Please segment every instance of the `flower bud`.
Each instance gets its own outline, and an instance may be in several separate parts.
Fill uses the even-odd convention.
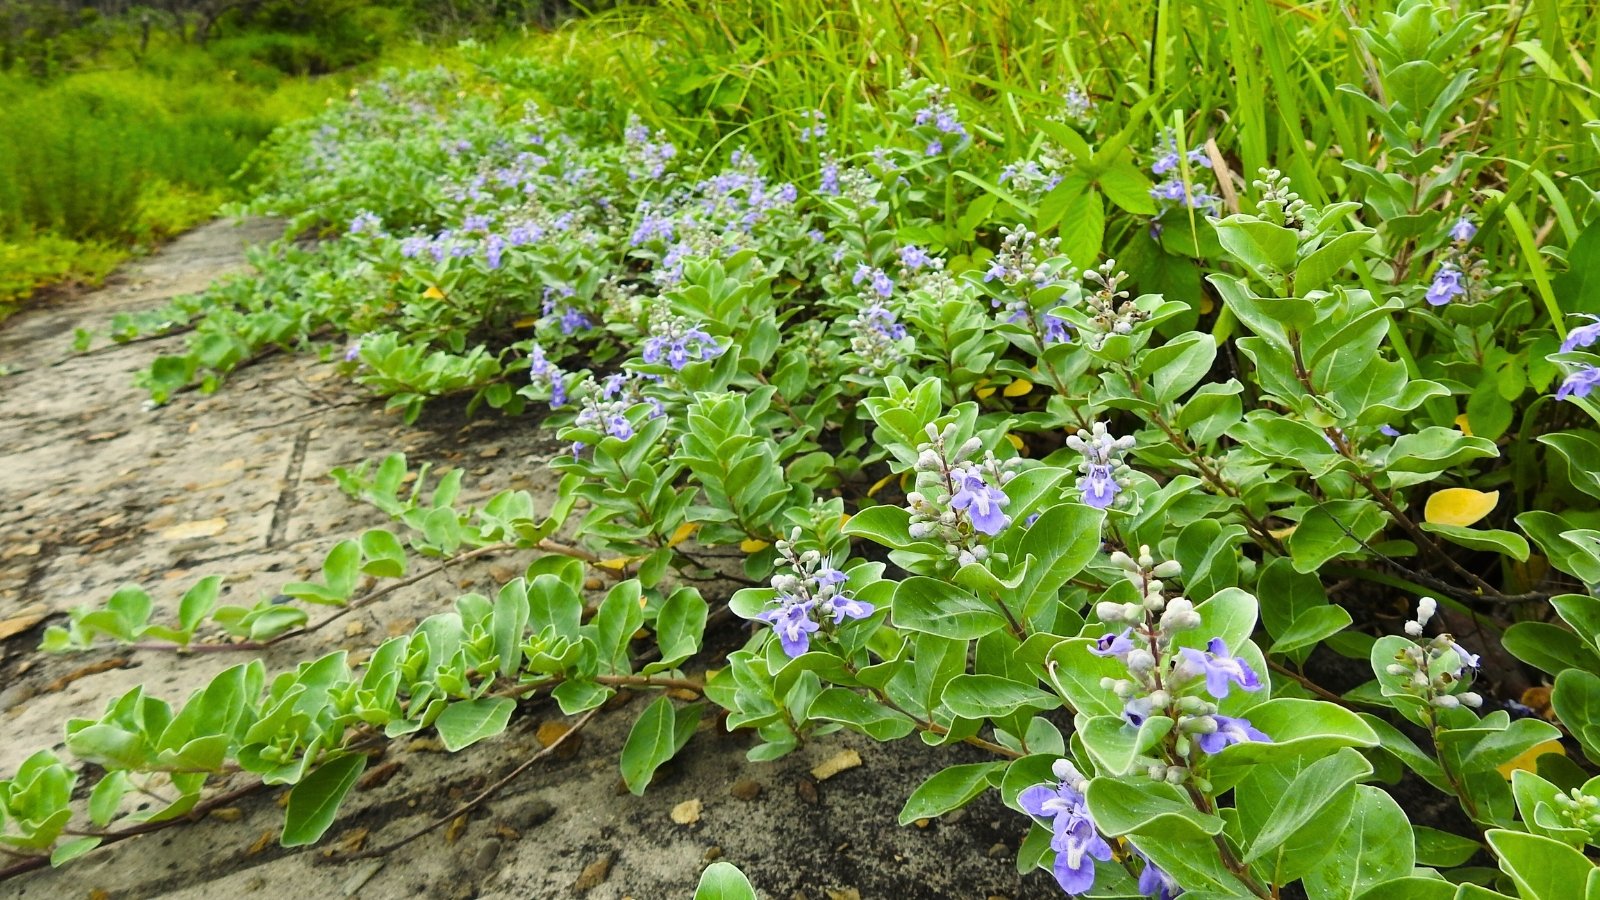
[[[1477,708],[1481,706],[1483,701],[1481,695],[1475,692],[1469,691],[1456,695],[1460,702],[1466,706],[1472,708]]]
[[[1161,563],[1154,567],[1152,574],[1159,578],[1171,578],[1181,574],[1181,564],[1174,560],[1169,560]]]
[[[1435,706],[1444,709],[1453,709],[1461,706],[1460,701],[1456,696],[1448,694],[1443,694],[1434,697],[1432,701]]]
[[[1137,676],[1153,670],[1156,663],[1155,657],[1147,649],[1137,648],[1127,654],[1126,664],[1129,672]]]

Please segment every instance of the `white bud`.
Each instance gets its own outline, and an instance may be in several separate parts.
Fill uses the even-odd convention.
[[[1154,567],[1152,574],[1160,578],[1172,578],[1182,573],[1181,564],[1174,560],[1169,560],[1161,563]]]
[[[1467,691],[1456,696],[1463,705],[1473,708],[1477,708],[1481,706],[1483,701],[1481,695],[1475,692]]]
[[[1139,648],[1128,653],[1126,664],[1130,673],[1137,675],[1153,670],[1156,662],[1154,656],[1147,650]]]
[[[1444,694],[1433,697],[1433,704],[1444,709],[1453,709],[1460,706],[1460,701],[1455,695]]]

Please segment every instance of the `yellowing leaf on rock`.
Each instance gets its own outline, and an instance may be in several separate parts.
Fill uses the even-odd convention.
[[[427,299],[445,299],[445,294],[437,285],[432,285],[424,292],[423,297]]]
[[[769,546],[769,542],[753,538],[746,538],[740,542],[739,548],[742,552],[749,553],[755,553],[764,549]]]
[[[1007,397],[1015,397],[1025,395],[1031,391],[1033,387],[1033,383],[1025,379],[1017,379],[1006,386],[1002,394]]]
[[[1495,508],[1500,492],[1482,492],[1467,488],[1447,488],[1434,493],[1427,500],[1424,513],[1425,521],[1430,523],[1466,527],[1480,520]]]
[[[1516,757],[1498,766],[1497,770],[1502,777],[1508,780],[1512,778],[1514,772],[1518,770],[1536,772],[1536,764],[1538,757],[1552,753],[1565,756],[1565,751],[1560,742],[1553,739],[1534,745]]]

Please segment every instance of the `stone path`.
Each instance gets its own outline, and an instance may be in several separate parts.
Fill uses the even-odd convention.
[[[41,631],[79,603],[101,603],[120,583],[138,583],[166,610],[200,576],[226,575],[224,602],[248,603],[312,572],[332,543],[386,522],[383,515],[342,495],[327,477],[328,470],[404,449],[414,462],[467,468],[462,504],[513,486],[547,498],[555,479],[543,465],[558,444],[528,420],[470,420],[436,409],[409,428],[311,356],[277,356],[235,374],[216,395],[184,394],[162,409],[147,409],[131,378],[156,355],[181,345],[181,335],[72,354],[74,328],[102,334],[113,313],[152,308],[244,267],[244,247],[277,237],[276,222],[251,220],[208,224],[122,272],[100,291],[13,317],[0,334],[0,479],[0,775],[41,747],[59,747],[65,720],[93,713],[137,683],[175,703],[239,657],[111,650],[52,657],[35,652]],[[287,852],[276,845],[280,792],[257,795],[204,821],[104,848],[63,868],[0,882],[0,898],[431,897],[557,898],[688,897],[704,863],[719,856],[743,867],[766,897],[819,900],[884,897],[1058,897],[1048,874],[1018,877],[1011,859],[1027,824],[990,797],[948,820],[902,830],[893,821],[906,794],[940,765],[977,759],[960,750],[923,748],[917,740],[886,748],[849,734],[831,735],[774,764],[746,764],[747,736],[723,734],[710,715],[683,758],[667,766],[643,799],[620,792],[615,762],[637,706],[600,715],[575,751],[538,765],[453,833],[436,832],[383,860],[350,864],[325,863],[323,846]],[[451,756],[425,738],[388,750],[393,777],[352,794],[326,844],[385,843],[452,808],[538,749],[537,725],[561,718],[548,704],[526,705],[506,735]],[[404,631],[466,590],[490,591],[522,570],[527,558],[480,561],[418,584],[301,641],[281,644],[263,657],[272,672],[339,647],[357,650]],[[809,770],[849,748],[864,764],[818,783]],[[701,803],[698,822],[679,825],[669,812],[690,799]]]

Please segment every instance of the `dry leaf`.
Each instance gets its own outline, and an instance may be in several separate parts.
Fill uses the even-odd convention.
[[[29,630],[43,620],[48,615],[48,609],[42,604],[33,604],[24,608],[9,618],[0,620],[0,640],[6,639]]]
[[[818,781],[824,781],[844,771],[858,767],[862,765],[862,760],[855,749],[846,749],[825,760],[811,769],[812,776]]]
[[[672,821],[680,825],[692,825],[700,820],[702,809],[702,802],[697,798],[682,802],[673,807],[670,814]]]
[[[210,519],[187,522],[167,528],[161,531],[159,535],[162,540],[173,541],[188,539],[214,536],[226,530],[227,522],[225,518],[219,517]]]

